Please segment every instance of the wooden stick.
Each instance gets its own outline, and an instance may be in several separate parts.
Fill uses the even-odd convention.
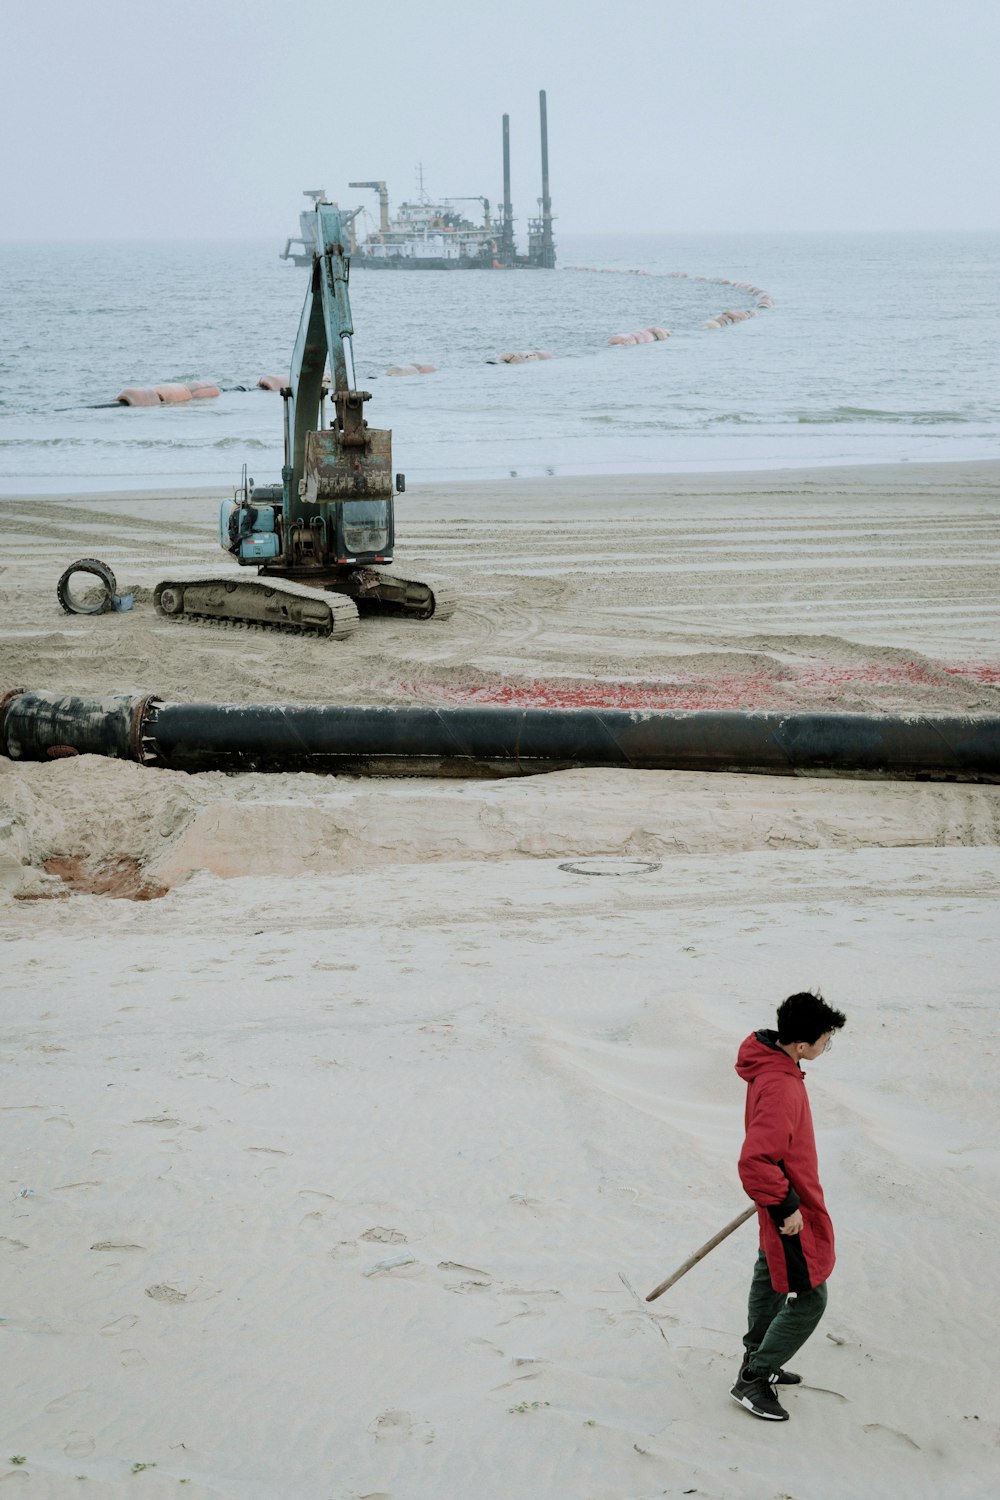
[[[668,1289],[721,1242],[757,1212],[757,1205],[752,1205],[730,1222],[684,1262],[674,1273],[655,1288],[646,1298],[647,1303],[653,1301]]]

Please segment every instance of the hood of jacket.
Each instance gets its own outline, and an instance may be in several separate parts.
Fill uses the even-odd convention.
[[[745,1082],[760,1080],[764,1075],[775,1075],[796,1076],[804,1082],[804,1074],[799,1065],[779,1047],[777,1030],[763,1029],[749,1035],[740,1046],[736,1064],[736,1071]]]

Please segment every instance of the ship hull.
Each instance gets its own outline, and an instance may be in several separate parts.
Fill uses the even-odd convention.
[[[399,256],[393,257],[374,257],[362,255],[357,255],[350,260],[352,268],[418,271],[425,270],[489,270],[495,268],[491,261],[478,258],[450,257],[452,258]]]

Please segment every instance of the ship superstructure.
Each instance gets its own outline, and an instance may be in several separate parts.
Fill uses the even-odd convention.
[[[368,186],[377,189],[380,197],[380,225],[355,247],[353,264],[375,269],[492,269],[497,259],[498,247],[496,231],[492,223],[489,199],[452,198],[433,201],[421,190],[416,201],[402,203],[393,218],[389,216],[385,183],[350,183],[352,187]],[[466,217],[458,205],[467,201],[478,201],[482,207],[482,219],[478,224]]]
[[[388,185],[384,180],[351,181],[350,188],[368,188],[378,194],[379,225],[359,239],[354,223],[364,210],[340,211],[349,240],[345,247],[354,265],[374,269],[468,269],[555,268],[555,249],[549,180],[546,91],[539,93],[542,191],[536,216],[527,221],[527,253],[518,253],[515,240],[515,221],[510,190],[509,115],[503,115],[503,194],[498,222],[492,218],[490,199],[477,195],[432,199],[423,190],[422,168],[417,199],[400,204],[394,216],[390,213]],[[312,264],[314,209],[300,214],[301,236],[288,239],[281,257],[298,265]],[[481,215],[470,219],[461,205],[478,202]],[[305,193],[315,203],[328,201],[321,189]]]

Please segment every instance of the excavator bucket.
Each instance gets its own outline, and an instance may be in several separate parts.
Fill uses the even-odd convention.
[[[313,431],[306,433],[304,471],[305,489],[304,500],[308,508],[328,502],[356,499],[389,499],[392,495],[391,431],[365,428],[365,446],[349,447],[344,444],[342,435],[335,428]]]

